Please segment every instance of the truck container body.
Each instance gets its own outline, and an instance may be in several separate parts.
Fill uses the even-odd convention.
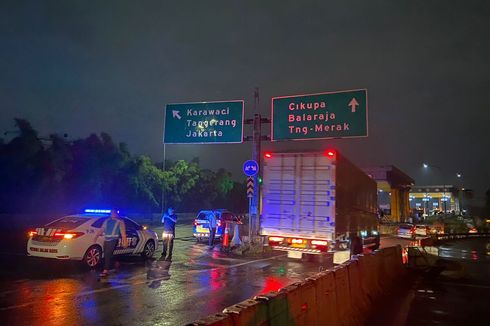
[[[260,221],[260,234],[268,237],[268,241],[275,249],[311,253],[319,253],[336,250],[340,244],[345,249],[350,235],[355,234],[364,238],[367,244],[377,233],[377,183],[334,149],[322,152],[280,153],[267,153],[264,159],[263,172],[262,205],[262,215]]]

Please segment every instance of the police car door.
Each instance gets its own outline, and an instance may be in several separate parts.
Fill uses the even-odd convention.
[[[125,225],[128,244],[128,248],[123,248],[122,243],[122,238],[119,238],[118,243],[114,252],[116,254],[133,254],[138,245],[141,240],[139,236],[138,230],[139,226],[130,220],[126,218],[122,217],[121,219],[123,220]]]

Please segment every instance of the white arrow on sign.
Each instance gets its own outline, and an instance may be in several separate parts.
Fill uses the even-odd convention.
[[[356,108],[359,104],[355,98],[351,98],[353,99],[349,102],[348,106],[352,107],[351,108],[351,112],[354,113],[356,112]]]
[[[181,119],[181,116],[179,115],[179,111],[175,110],[173,110],[172,113],[173,118]]]

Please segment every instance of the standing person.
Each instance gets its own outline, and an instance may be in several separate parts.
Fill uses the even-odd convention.
[[[350,235],[351,241],[351,256],[354,255],[362,254],[363,252],[363,245],[361,237],[360,237],[355,233],[351,233],[351,237]]]
[[[163,249],[161,257],[166,261],[172,261],[172,256],[173,246],[175,235],[175,228],[177,217],[174,212],[174,208],[170,206],[167,210],[163,215],[162,220],[164,230],[162,234],[163,245]]]
[[[216,214],[214,211],[210,211],[212,212],[207,216],[208,220],[209,234],[209,247],[212,248],[213,248],[214,244],[214,240],[217,226]]]
[[[104,254],[104,269],[100,275],[102,278],[108,275],[113,254],[114,250],[118,243],[120,236],[122,241],[121,243],[123,248],[126,248],[128,245],[127,236],[124,221],[120,219],[116,209],[112,209],[111,213],[109,218],[105,220],[100,231],[96,236],[104,235],[104,246],[103,250]]]

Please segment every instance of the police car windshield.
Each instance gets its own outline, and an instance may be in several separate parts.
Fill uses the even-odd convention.
[[[76,216],[67,216],[47,224],[46,226],[48,227],[55,228],[65,228],[72,229],[77,227],[90,220],[89,218],[80,217]]]
[[[207,220],[207,216],[206,213],[201,212],[200,214],[199,212],[197,219],[200,220]]]

